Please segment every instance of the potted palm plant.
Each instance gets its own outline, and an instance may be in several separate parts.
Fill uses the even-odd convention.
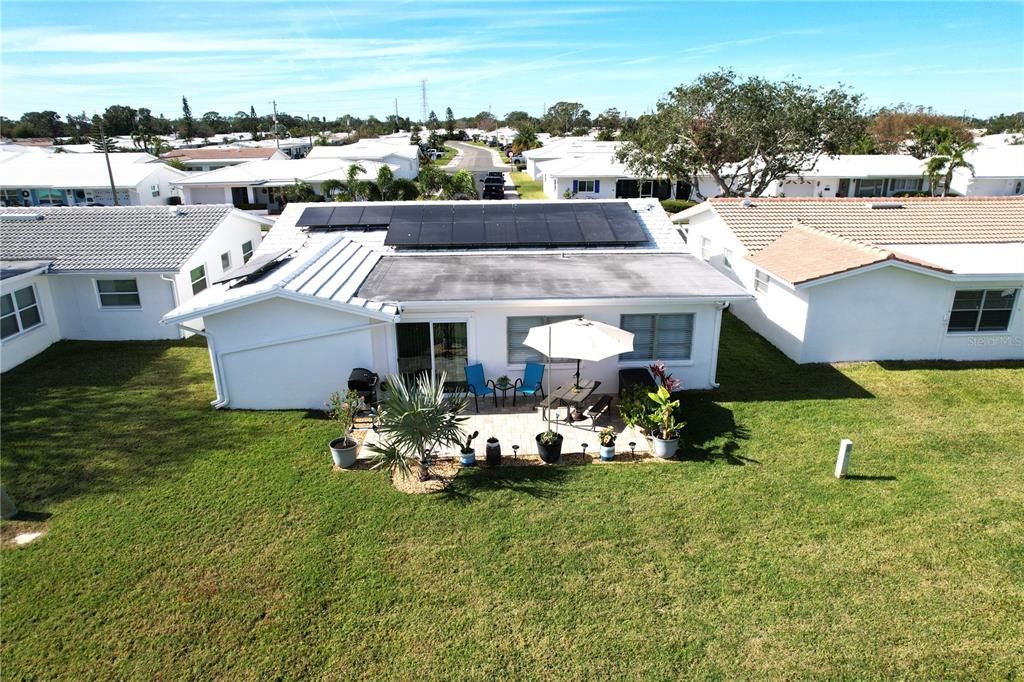
[[[467,437],[465,444],[461,446],[460,462],[463,467],[470,467],[476,464],[475,451],[471,445],[472,441],[479,435],[479,431],[475,431]]]
[[[560,459],[562,444],[563,444],[564,436],[550,429],[537,435],[536,440],[538,448],[538,453],[542,461],[548,464],[556,463]]]
[[[669,390],[662,384],[656,392],[648,393],[648,398],[655,404],[655,408],[649,414],[649,420],[652,427],[651,432],[651,438],[655,455],[660,458],[668,459],[674,456],[678,447],[678,433],[683,425],[675,420],[675,412],[679,405],[679,400],[672,400]]]
[[[600,449],[600,459],[603,461],[612,461],[615,456],[615,445],[617,434],[615,430],[612,426],[607,426],[599,433]]]
[[[463,425],[467,418],[463,413],[468,405],[464,394],[446,394],[445,387],[446,375],[442,372],[434,379],[427,373],[420,374],[412,384],[398,375],[387,378],[388,393],[378,406],[377,442],[366,446],[374,453],[373,468],[388,468],[392,473],[399,471],[407,475],[416,470],[421,480],[429,480],[435,449],[462,446]]]
[[[364,406],[358,393],[350,389],[343,398],[340,392],[333,392],[326,404],[328,411],[329,417],[337,421],[341,428],[343,435],[330,441],[329,446],[335,466],[342,468],[348,468],[354,465],[358,450],[358,444],[351,436],[355,417]]]

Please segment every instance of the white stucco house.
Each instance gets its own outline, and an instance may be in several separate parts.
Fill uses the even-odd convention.
[[[969,197],[929,198],[869,199],[715,198],[676,215],[675,221],[686,221],[686,238],[693,252],[754,295],[752,300],[738,302],[731,308],[736,315],[798,363],[881,360],[1024,360],[1024,314],[1021,290],[1024,285],[1024,198]]]
[[[950,187],[953,192],[967,196],[1017,196],[1024,195],[1024,145],[1016,144],[993,148],[981,147],[968,154],[967,159],[973,166],[973,170],[965,169],[956,169]]]
[[[812,168],[772,186],[768,192],[768,196],[825,198],[832,197],[890,197],[898,193],[909,192],[927,192],[929,188],[928,180],[924,178],[925,162],[912,156],[904,154],[885,155],[844,155],[820,157]]]
[[[2,152],[0,156],[0,206],[112,206],[114,202],[105,154],[43,153]],[[188,175],[159,161],[155,156],[145,153],[110,153],[109,159],[119,203],[123,206],[167,204],[168,198],[172,196],[171,183]]]
[[[143,340],[181,338],[182,330],[160,324],[162,316],[203,290],[225,272],[247,261],[260,244],[262,231],[271,221],[224,206],[9,208],[0,209],[0,323],[0,372],[9,370],[61,339],[98,340]]]
[[[167,160],[176,160],[183,164],[187,172],[204,172],[248,162],[259,159],[285,160],[291,157],[280,150],[270,147],[253,147],[218,146],[214,147],[190,148],[178,149],[162,154],[161,158]]]
[[[542,358],[522,343],[530,327],[579,315],[625,328],[635,333],[635,352],[584,365],[585,377],[603,382],[598,392],[613,393],[618,389],[618,371],[663,360],[688,389],[715,387],[721,313],[729,304],[752,298],[742,287],[689,253],[678,231],[655,200],[555,202],[404,202],[337,205],[289,204],[267,236],[250,265],[167,313],[162,322],[199,330],[195,320],[200,317],[208,340],[217,393],[214,406],[238,408],[320,408],[329,393],[344,388],[351,369],[363,367],[383,375],[445,372],[449,380],[462,381],[466,364],[481,362],[488,377],[521,376],[527,361]],[[554,386],[570,380],[576,363],[558,359],[551,367]]]
[[[337,145],[319,145],[312,148],[306,158],[311,159],[331,159],[343,162],[345,166],[352,162],[372,162],[389,165],[393,168],[395,177],[412,180],[416,178],[419,172],[419,147],[408,143],[409,135],[403,135],[396,137],[363,139],[351,144]]]
[[[185,205],[229,203],[240,208],[278,213],[286,203],[282,190],[298,181],[307,182],[320,195],[322,182],[329,180],[346,181],[349,166],[355,163],[364,169],[357,177],[362,180],[374,180],[382,164],[373,161],[324,158],[307,158],[303,159],[260,159],[203,173],[191,174],[174,182],[174,187],[182,192]],[[391,170],[397,175],[398,165],[390,165]]]

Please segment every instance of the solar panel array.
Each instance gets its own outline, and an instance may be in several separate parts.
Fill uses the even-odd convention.
[[[404,249],[557,247],[564,246],[621,246],[647,243],[648,237],[636,214],[626,203],[567,203],[563,204],[522,202],[502,204],[418,204],[375,206],[371,205],[348,205],[336,207],[313,207],[305,209],[296,224],[309,229],[325,230],[388,229],[385,244]]]

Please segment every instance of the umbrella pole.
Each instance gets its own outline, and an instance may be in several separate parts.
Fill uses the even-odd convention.
[[[578,391],[580,388],[580,374],[581,360],[577,358],[577,366],[575,376],[575,389]]]
[[[549,339],[547,359],[547,369],[546,371],[548,384],[547,399],[550,400],[551,392],[551,371],[550,367],[551,361],[550,351],[551,353],[552,333],[549,326]],[[551,409],[550,407],[546,410],[547,418],[547,430],[551,432]]]

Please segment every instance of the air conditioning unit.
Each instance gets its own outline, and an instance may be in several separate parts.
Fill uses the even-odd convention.
[[[155,184],[151,186],[151,192],[153,197],[156,197],[160,196],[160,186],[157,184]]]

